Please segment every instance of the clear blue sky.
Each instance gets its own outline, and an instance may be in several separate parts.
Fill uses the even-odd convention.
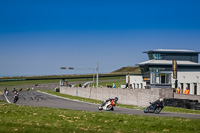
[[[59,67],[64,66],[71,66],[77,68],[83,68],[96,67],[96,62],[99,62],[100,69],[100,73],[107,73],[125,66],[133,66],[140,62],[148,60],[147,55],[141,52],[156,49],[184,49],[200,51],[200,0],[170,0],[166,1],[158,0],[104,0],[99,1],[97,0],[38,0],[0,0],[0,75],[6,76],[19,75],[41,75],[64,74],[87,73],[93,73],[92,70],[85,71],[71,70],[60,70]]]

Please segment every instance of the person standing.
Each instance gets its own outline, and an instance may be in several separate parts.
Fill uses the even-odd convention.
[[[176,90],[176,93],[180,94],[180,88],[179,86]]]
[[[190,94],[190,89],[189,91],[188,86],[184,92],[184,94]]]
[[[113,88],[116,88],[115,84],[113,82]]]

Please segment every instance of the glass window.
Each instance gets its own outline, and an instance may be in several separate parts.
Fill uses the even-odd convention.
[[[171,84],[171,74],[169,73],[158,73],[152,72],[151,75],[151,84]]]
[[[154,52],[153,57],[155,60],[160,60],[161,58],[161,54],[155,53]]]
[[[166,81],[166,74],[160,74],[161,80],[161,84],[164,84]]]
[[[171,74],[166,74],[166,84],[171,84]]]
[[[181,87],[182,91],[184,87],[183,83],[180,83]]]
[[[187,87],[190,91],[190,83],[187,83]]]
[[[148,54],[149,58],[149,60],[152,60],[153,58],[153,54],[151,53],[152,54]]]
[[[194,95],[197,95],[197,83],[192,84],[194,85]]]
[[[157,74],[155,76],[156,79],[155,80],[156,82],[154,83],[159,84],[160,82],[160,76],[161,75]]]

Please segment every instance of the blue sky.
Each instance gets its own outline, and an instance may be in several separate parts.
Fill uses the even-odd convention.
[[[45,75],[62,74],[93,73],[93,70],[78,70],[78,68],[86,68],[96,67],[96,62],[99,62],[100,73],[107,73],[125,66],[133,66],[140,62],[148,60],[147,55],[141,52],[156,49],[186,49],[200,51],[200,0],[177,1],[143,0],[138,1],[130,0],[112,0],[108,1],[80,0],[75,0],[71,1],[65,0],[14,0],[9,0],[5,1],[1,0],[0,5],[0,75],[4,76],[21,75]],[[60,66],[71,66],[77,68],[77,70],[59,70]]]

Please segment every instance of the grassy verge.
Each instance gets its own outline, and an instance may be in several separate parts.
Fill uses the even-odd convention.
[[[173,107],[169,107],[165,106],[163,110],[165,112],[172,112],[181,113],[194,114],[200,114],[200,110],[196,110],[188,109]]]
[[[93,103],[101,104],[101,101],[99,100],[85,98],[74,96],[69,95],[65,94],[63,94],[56,92],[52,90],[39,90],[50,94],[51,94],[67,98],[71,99],[75,99],[81,101]],[[196,114],[200,114],[200,111],[198,110],[193,110],[180,108],[170,107],[165,106],[162,111],[165,112],[172,112],[181,113]],[[119,104],[118,102],[117,106],[127,108],[135,109],[139,109],[143,110],[145,108],[131,105]]]
[[[165,132],[200,132],[200,120],[198,119],[175,118],[163,117],[142,116],[121,114],[116,114],[108,112],[94,112],[78,111],[63,109],[59,109],[39,107],[23,106],[22,105],[8,104],[0,100],[0,126],[1,124],[0,132],[34,132],[40,133],[41,132],[55,133],[56,132],[80,133],[87,132],[121,133],[136,132],[136,133],[147,132],[152,133],[152,132],[156,133]]]
[[[59,83],[60,79],[52,79],[44,80],[40,79],[42,80],[33,80],[17,81],[2,81],[0,82],[0,86],[16,86],[27,85],[42,84],[55,83]],[[106,86],[106,84],[111,84],[111,86],[113,82],[105,82],[105,80],[116,80],[120,79],[120,80],[124,80],[123,82],[120,81],[120,83],[116,82],[116,86],[120,87],[121,83],[123,84],[125,83],[125,75],[124,77],[120,76],[118,77],[105,77],[99,78],[99,84],[100,82],[99,86],[100,85]],[[93,78],[81,78],[79,79],[67,79],[68,82],[74,82],[85,81],[85,82],[89,81],[93,81]]]
[[[0,82],[0,86],[16,86],[29,85],[40,84],[55,83],[59,83],[59,80],[55,79],[57,80],[32,80],[18,81],[12,81]]]

